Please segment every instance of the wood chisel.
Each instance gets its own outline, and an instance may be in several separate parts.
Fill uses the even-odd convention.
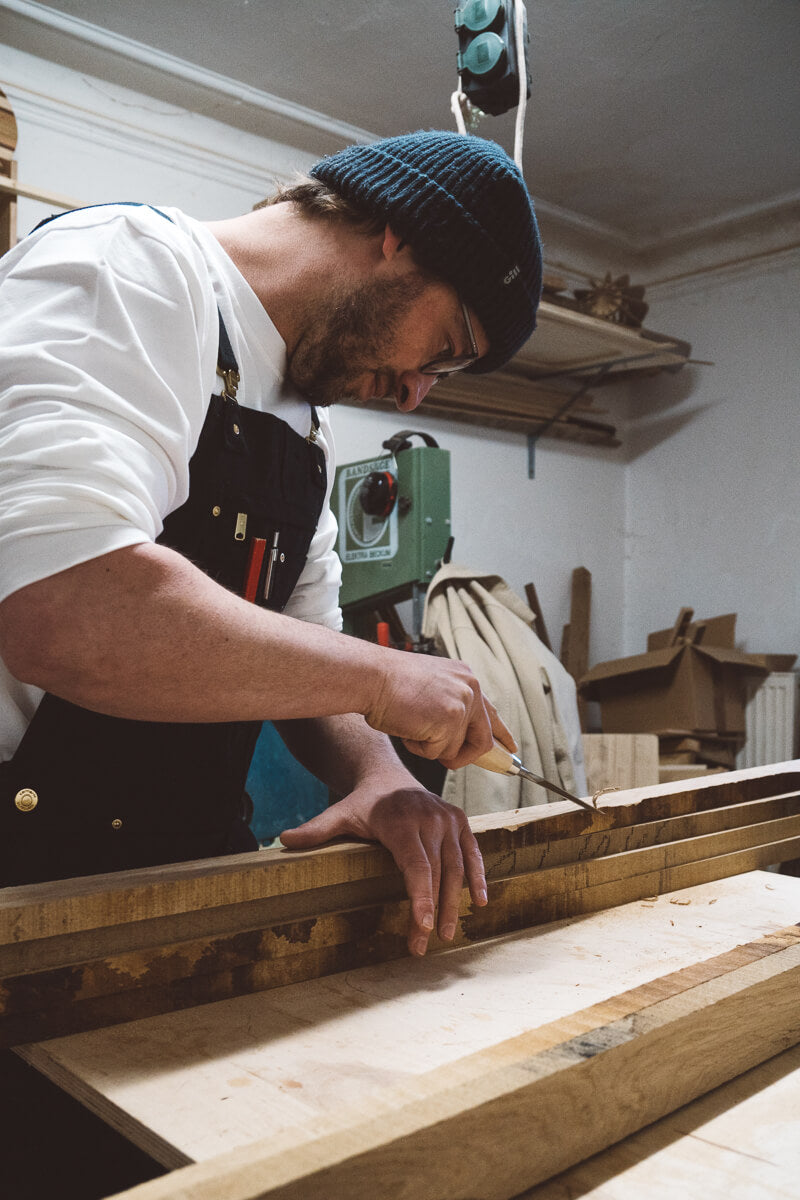
[[[592,803],[571,793],[560,786],[545,779],[526,769],[518,757],[495,739],[493,748],[475,761],[475,765],[487,770],[504,775],[518,775],[573,802],[595,814],[599,811]]]

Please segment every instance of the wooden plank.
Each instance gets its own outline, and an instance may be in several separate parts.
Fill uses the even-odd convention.
[[[800,930],[793,926],[514,1038],[370,1098],[368,1105],[331,1115],[309,1129],[306,1124],[122,1193],[129,1200],[219,1200],[342,1200],[361,1194],[386,1200],[425,1195],[426,1200],[463,1200],[467,1195],[503,1200],[599,1151],[800,1040],[797,993],[800,982]]]
[[[656,734],[582,734],[582,742],[588,790],[592,795],[603,788],[618,787],[625,789],[659,783],[659,740]]]
[[[436,402],[436,408],[450,419],[475,425],[492,427],[539,436],[540,429],[541,436],[576,441],[587,444],[615,447],[621,444],[616,437],[615,427],[605,423],[567,414],[551,423],[551,417],[534,408],[530,413],[507,408],[493,396],[484,403],[461,402],[444,397]],[[378,400],[372,402],[372,407],[394,412],[394,402]]]
[[[678,617],[674,626],[669,636],[667,644],[669,646],[677,645],[686,636],[693,616],[694,610],[688,607],[684,607],[680,609]]]
[[[229,995],[231,973],[245,976],[243,991],[262,990],[371,961],[382,961],[403,956],[407,903],[397,902],[374,911],[331,913],[291,927],[284,924],[213,937],[207,936],[123,950],[112,938],[85,960],[50,966],[32,973],[5,975],[3,1032],[6,1042],[32,1040],[88,1027],[99,1021],[120,1021],[194,1003],[208,1002]],[[475,910],[464,900],[453,945],[465,945],[553,920],[590,912],[742,871],[800,855],[800,813],[775,821],[584,862],[573,863],[498,880],[489,884],[490,907]],[[354,942],[353,925],[360,922],[364,934]]]
[[[571,673],[577,682],[588,671],[591,616],[591,574],[586,567],[577,567],[572,571],[571,586],[570,632],[569,652]]]
[[[458,378],[454,375],[448,379],[439,380],[432,398],[438,405],[451,403],[486,407],[493,403],[497,404],[505,411],[527,416],[536,415],[547,420],[558,412],[569,397],[564,391],[542,382],[533,381],[507,372],[496,373],[492,381],[491,401],[487,396],[485,387],[478,377],[468,375]],[[577,400],[570,411],[576,414],[587,414],[604,413],[603,409],[596,409],[591,394],[586,394]]]
[[[291,1127],[318,1128],[319,1119],[406,1080],[601,1001],[654,978],[764,935],[797,913],[800,883],[786,877],[757,873],[584,918],[576,926],[564,921],[527,934],[455,950],[443,955],[366,968],[302,985],[46,1043],[25,1051],[26,1058],[169,1167],[204,1158]]]
[[[553,648],[547,631],[543,613],[534,584],[532,582],[525,585],[525,593],[528,605],[531,610],[534,614],[536,619],[535,630],[540,639],[551,652],[553,652]]]
[[[213,909],[275,897],[321,889],[308,911],[350,906],[372,899],[372,889],[388,895],[392,861],[385,849],[369,844],[340,843],[305,852],[275,850],[25,886],[0,889],[0,946],[190,913],[202,913],[204,921]],[[529,846],[578,837],[613,827],[620,828],[704,812],[800,790],[800,760],[669,785],[636,788],[603,797],[602,820],[568,802],[473,817],[470,822],[480,841],[483,854],[508,854]]]
[[[562,663],[578,685],[588,670],[591,615],[591,574],[586,567],[577,567],[572,571],[571,584],[570,620],[562,644]],[[581,727],[584,733],[587,729],[587,711],[586,702],[579,693],[577,699]]]
[[[0,194],[30,198],[61,209],[68,210],[81,207],[80,202],[34,186],[19,183],[16,179],[0,179]]]
[[[568,1196],[591,1200],[726,1200],[736,1197],[751,1200],[791,1200],[796,1197],[800,1175],[800,1140],[797,1114],[800,1110],[800,1045],[756,1067],[603,1152],[519,1196],[516,1200],[565,1200]]]
[[[721,773],[725,772],[725,767],[710,767],[705,764],[681,764],[659,763],[659,783],[673,783],[685,780],[695,779],[704,775]]]
[[[161,901],[179,899],[172,914],[149,917],[158,887],[151,869],[122,880],[105,926],[98,925],[96,881],[71,881],[6,892],[35,892],[41,904],[26,927],[24,897],[5,897],[8,936],[0,954],[0,1043],[9,1045],[277,986],[404,955],[408,907],[397,870],[337,885],[303,888],[322,859],[328,880],[347,871],[331,848],[328,858],[311,853],[291,871],[292,856],[284,856],[274,879],[265,881],[266,872],[225,864],[218,880],[208,863],[169,868],[170,882],[161,881]],[[610,810],[616,829],[566,804],[554,805],[558,812],[534,822],[526,813],[495,815],[475,822],[488,868],[490,906],[473,911],[467,893],[463,897],[455,944],[473,942],[541,923],[795,858],[800,852],[800,816],[797,793],[755,801],[737,798],[776,789],[797,776],[792,770],[765,775],[756,768],[738,781],[668,797],[657,787],[632,805],[625,802],[637,791],[616,795]],[[87,925],[59,935],[57,894],[70,901],[70,882],[89,900]],[[377,867],[374,849],[339,846],[348,867]],[[119,896],[130,898],[136,875],[147,876],[143,904],[120,911]],[[215,880],[227,902],[194,910],[187,903],[215,893]],[[180,890],[187,881],[204,885],[195,893]],[[77,917],[68,904],[61,917]]]
[[[130,1020],[249,992],[265,990],[378,961],[404,957],[407,907],[404,902],[382,906],[377,912],[332,913],[307,922],[173,942],[129,950],[107,949],[103,955],[22,975],[7,975],[4,981],[2,1036],[7,1045]],[[682,862],[683,849],[669,846],[626,856],[625,875],[619,878],[617,863],[603,859],[490,883],[490,908],[462,911],[453,945],[465,945],[565,917],[583,914],[768,865],[800,854],[800,817],[783,820],[797,833],[793,838],[753,845],[757,827],[712,836],[716,849],[725,843],[729,850],[714,857]],[[361,926],[362,937],[353,939],[353,924]]]
[[[15,195],[5,195],[0,192],[0,254],[4,254],[17,243],[17,201]],[[12,183],[16,180],[17,164],[15,160],[4,161],[0,158],[0,183],[9,179]]]
[[[294,1127],[317,1128],[319,1120],[392,1087],[612,997],[617,994],[736,947],[792,922],[800,910],[800,881],[766,872],[755,872],[586,916],[578,922],[559,922],[514,936],[465,946],[438,955],[366,967],[288,987],[47,1042],[21,1050],[25,1059],[170,1169]]]

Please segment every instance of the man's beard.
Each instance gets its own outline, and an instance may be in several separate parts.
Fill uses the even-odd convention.
[[[392,391],[394,372],[385,365],[385,357],[390,350],[398,325],[428,286],[429,280],[421,272],[408,278],[379,284],[372,280],[353,288],[342,287],[319,312],[311,315],[306,332],[301,336],[288,363],[288,375],[295,387],[316,405],[327,406],[346,399],[359,399],[353,393],[353,381],[366,372],[378,371],[387,381],[387,393]]]

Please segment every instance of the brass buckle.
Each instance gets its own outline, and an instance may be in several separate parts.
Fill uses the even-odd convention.
[[[237,369],[231,368],[222,368],[217,365],[217,373],[223,380],[223,397],[230,399],[235,400],[240,379],[240,375]]]

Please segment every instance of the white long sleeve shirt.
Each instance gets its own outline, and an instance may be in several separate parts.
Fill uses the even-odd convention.
[[[165,516],[185,502],[189,486],[189,462],[199,438],[211,394],[222,389],[216,373],[219,307],[242,375],[237,398],[243,406],[273,413],[305,437],[310,429],[310,405],[286,382],[286,346],[259,300],[209,229],[177,210],[163,207],[170,220],[148,207],[109,205],[66,214],[25,239],[0,261],[0,600],[28,584],[112,551],[158,538]],[[340,629],[338,598],[340,567],[335,551],[336,523],[328,502],[334,473],[333,441],[327,414],[322,410],[318,440],[327,460],[328,494],[303,573],[285,611],[288,615]],[[41,690],[18,683],[0,662],[0,762],[12,756],[41,698]]]

